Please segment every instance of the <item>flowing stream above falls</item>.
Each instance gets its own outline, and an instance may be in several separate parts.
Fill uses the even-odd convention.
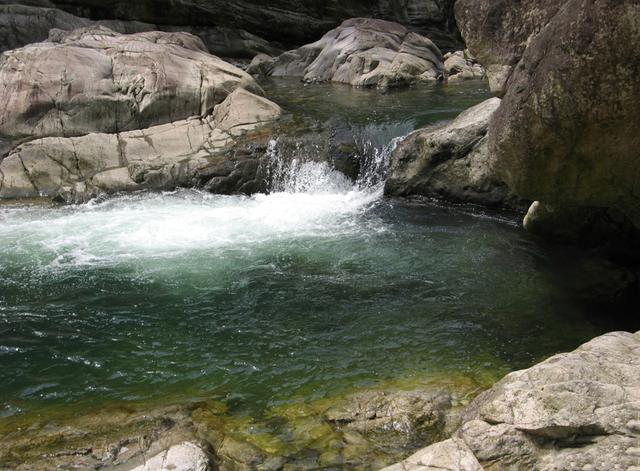
[[[347,137],[358,145],[365,161],[356,183],[317,158],[278,160],[284,136],[275,136],[270,146],[272,193],[252,196],[219,196],[192,190],[121,196],[77,206],[0,205],[0,415],[2,421],[35,411],[45,415],[48,407],[97,408],[106,403],[163,400],[183,402],[210,397],[229,404],[234,413],[258,416],[271,407],[294,400],[305,401],[404,378],[461,374],[493,380],[510,370],[525,367],[550,354],[571,348],[611,327],[604,321],[595,321],[559,282],[558,261],[572,258],[566,251],[542,247],[521,229],[514,218],[422,203],[382,199],[384,161],[395,139],[417,127],[450,118],[488,96],[485,84],[437,85],[387,94],[332,86],[308,86],[272,83],[266,85],[267,94],[284,107],[296,129]]]

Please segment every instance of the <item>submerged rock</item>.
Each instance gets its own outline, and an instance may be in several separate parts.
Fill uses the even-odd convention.
[[[494,159],[488,148],[486,136],[490,119],[500,105],[500,98],[491,98],[465,111],[449,124],[430,127],[413,132],[399,144],[391,157],[389,175],[385,188],[385,194],[399,196],[419,195],[440,198],[450,201],[462,203],[471,203],[494,207],[503,206],[514,207],[518,200],[499,177],[494,167]]]
[[[277,77],[299,77],[306,82],[323,82],[330,81],[348,84],[355,86],[373,86],[381,88],[418,81],[430,81],[440,78],[443,70],[442,55],[437,46],[426,37],[411,32],[400,24],[382,20],[363,18],[354,18],[344,22],[337,28],[328,32],[319,40],[295,50],[289,51],[276,58],[270,66],[269,75]]]
[[[124,470],[171,469],[155,467],[144,467],[146,463],[157,463],[159,457],[171,458],[174,464],[183,464],[183,470],[203,471],[209,468],[200,466],[184,467],[187,463],[206,465],[209,461],[206,453],[195,443],[199,443],[190,424],[188,412],[185,408],[172,407],[141,411],[126,406],[120,407],[110,407],[92,414],[62,416],[53,414],[50,418],[31,417],[28,427],[21,426],[21,418],[16,417],[16,424],[4,433],[0,445],[0,469],[16,471],[48,471],[52,469],[113,469]]]
[[[324,415],[329,422],[363,433],[388,430],[410,434],[415,434],[422,428],[439,429],[444,426],[445,414],[452,406],[451,394],[444,391],[429,392],[425,391],[399,391],[395,392],[375,391],[368,391],[350,396],[344,404],[330,408]]]
[[[473,400],[463,415],[463,423],[452,439],[430,446],[403,463],[404,467],[392,467],[387,470],[458,469],[479,470],[478,463],[497,470],[516,469],[534,469],[545,471],[564,469],[586,470],[631,469],[638,465],[638,450],[640,440],[640,333],[613,332],[597,338],[568,353],[562,353],[528,369],[511,373],[490,389]],[[457,467],[451,465],[451,459],[461,459]]]
[[[6,53],[0,65],[0,133],[8,150],[0,162],[0,198],[41,196],[60,197],[68,201],[81,201],[98,193],[150,188],[162,189],[203,183],[198,170],[211,166],[211,159],[218,159],[243,134],[279,117],[280,107],[260,96],[263,92],[248,74],[208,53],[200,40],[190,34],[157,32],[121,35],[103,27],[93,27],[70,32],[52,31],[51,40]]]

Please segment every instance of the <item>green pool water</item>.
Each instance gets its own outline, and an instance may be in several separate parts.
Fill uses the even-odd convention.
[[[384,199],[381,186],[355,185],[322,163],[302,164],[275,193],[251,196],[216,196],[189,189],[155,195],[142,193],[67,207],[18,204],[0,206],[0,423],[37,411],[41,418],[49,408],[96,409],[105,404],[150,401],[184,402],[212,398],[227,404],[231,413],[258,417],[268,409],[290,402],[314,400],[389,381],[456,375],[495,379],[509,371],[524,367],[555,352],[567,350],[617,325],[588,312],[559,281],[558,262],[573,257],[563,248],[544,247],[520,228],[516,217],[437,205]],[[342,87],[265,84],[268,94],[283,106],[291,119],[300,119],[342,132],[355,129],[379,147],[416,127],[450,118],[489,95],[484,84],[475,82],[454,87],[440,85],[385,94]],[[293,185],[302,175],[310,185]]]

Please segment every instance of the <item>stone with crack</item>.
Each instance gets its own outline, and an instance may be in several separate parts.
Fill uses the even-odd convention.
[[[262,90],[248,74],[208,53],[200,40],[188,34],[158,32],[122,35],[102,27],[91,27],[70,32],[54,31],[49,41],[2,54],[0,67],[0,135],[8,151],[0,159],[0,198],[12,198],[42,196],[59,197],[67,201],[82,201],[98,193],[124,191],[147,188],[166,189],[202,182],[197,171],[208,166],[210,159],[226,151],[242,135],[276,119],[281,112],[278,106],[262,97]]]

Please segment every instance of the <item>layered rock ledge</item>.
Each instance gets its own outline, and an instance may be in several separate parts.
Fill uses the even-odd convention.
[[[281,112],[278,106],[262,97],[262,90],[248,74],[208,53],[201,40],[189,34],[153,32],[123,35],[103,27],[90,27],[69,32],[53,30],[49,41],[2,53],[0,64],[0,198],[43,197],[60,197],[67,201],[82,201],[99,193],[148,188],[165,189],[181,186],[213,185],[236,172],[231,191],[245,191],[255,184],[255,163],[231,162],[224,155],[241,135],[277,118]]]
[[[568,470],[637,470],[640,462],[640,333],[615,332],[598,337],[569,353],[558,354],[531,368],[511,373],[490,389],[474,399],[463,414],[462,424],[450,439],[432,445],[420,451],[403,462],[384,469],[387,471],[433,471],[441,469],[463,471],[530,469],[545,471]]]

